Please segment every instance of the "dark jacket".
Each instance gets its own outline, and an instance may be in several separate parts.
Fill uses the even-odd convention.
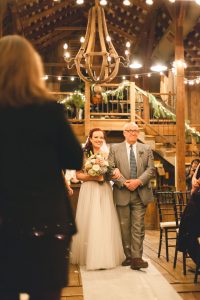
[[[182,252],[186,252],[187,251],[192,259],[193,259],[196,264],[200,257],[200,248],[196,238],[200,237],[200,221],[199,223],[200,215],[200,191],[199,191],[192,194],[190,202],[187,205],[183,213],[181,220],[179,231],[178,246],[178,250]]]
[[[82,151],[80,146],[73,134],[66,120],[63,105],[51,102],[38,105],[31,105],[20,108],[10,108],[0,109],[0,217],[0,221],[8,231],[27,233],[35,230],[44,232],[48,234],[70,231],[71,235],[75,232],[75,228],[71,208],[67,198],[65,185],[62,174],[62,170],[67,169],[81,169],[82,163]]]

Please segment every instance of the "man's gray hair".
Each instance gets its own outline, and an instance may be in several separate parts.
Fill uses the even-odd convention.
[[[138,131],[139,129],[138,125],[134,122],[130,122],[126,123],[123,127],[123,131],[128,128],[135,127]]]

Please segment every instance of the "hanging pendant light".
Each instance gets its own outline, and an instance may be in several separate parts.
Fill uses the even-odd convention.
[[[85,37],[81,39],[83,41],[79,50],[75,58],[71,58],[68,51],[64,53],[64,58],[67,63],[68,68],[72,68],[73,66],[75,64],[78,75],[83,81],[91,83],[98,83],[98,84],[112,81],[118,73],[120,61],[121,57],[125,62],[129,62],[129,54],[130,53],[126,54],[126,58],[118,55],[113,44],[110,36],[108,32],[104,11],[97,0],[96,1],[96,5],[90,9],[88,18],[88,22]],[[72,61],[74,64],[70,65]]]

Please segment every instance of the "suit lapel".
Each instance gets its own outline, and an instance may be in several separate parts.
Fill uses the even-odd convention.
[[[141,149],[141,144],[137,142],[136,147],[137,161],[137,174],[140,174],[140,170],[142,169],[142,156],[140,155]]]
[[[120,155],[123,160],[123,172],[125,177],[129,178],[130,176],[130,166],[127,153],[126,143],[124,141],[121,145],[120,150]]]

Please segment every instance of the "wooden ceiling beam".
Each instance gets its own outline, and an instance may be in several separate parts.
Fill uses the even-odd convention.
[[[50,29],[53,31],[58,27],[63,26],[63,24],[65,21],[66,18],[68,23],[68,24],[73,25],[71,24],[75,24],[80,21],[81,16],[80,13],[76,13],[76,15],[73,14],[73,15],[66,16],[66,13],[63,9],[62,14],[58,15],[54,15],[40,23],[39,24],[37,23],[31,26],[31,27],[24,30],[26,36],[30,39],[36,39],[40,33],[40,29],[43,33],[43,35],[49,33]],[[60,17],[60,16],[62,16],[61,20]],[[52,26],[53,28],[50,27]],[[56,19],[56,23],[55,21]]]
[[[63,9],[69,7],[70,7],[70,2],[72,1],[66,1],[68,2],[63,2],[59,3],[56,5],[52,6],[52,7],[45,10],[40,13],[38,13],[24,20],[23,21],[23,26],[25,27],[29,26],[36,21],[53,14],[54,13],[55,13],[61,9]]]
[[[7,6],[7,0],[3,0],[5,1],[0,1],[0,37],[4,36],[3,35],[3,21]]]
[[[21,35],[23,35],[23,27],[21,22],[20,15],[18,10],[17,3],[15,2],[11,2],[9,6],[11,12],[12,18],[12,23],[13,31],[11,32]]]
[[[86,29],[86,27],[80,27],[76,26],[78,27],[74,26],[61,26],[63,27],[58,27],[54,29],[57,31],[85,31]]]
[[[135,43],[136,41],[136,37],[128,33],[120,28],[117,27],[111,24],[108,25],[109,31],[117,32],[115,33],[117,33],[123,36],[123,37],[127,39],[131,42]]]
[[[56,30],[56,27],[54,30],[49,33],[48,33],[41,37],[37,39],[35,39],[34,43],[33,41],[34,45],[39,45],[46,41],[47,40],[51,39],[53,35],[53,34],[57,34],[60,32]],[[69,22],[72,24],[75,24],[77,21],[78,20],[72,21],[73,20],[69,18]],[[70,36],[71,32],[69,31],[65,31],[65,35],[67,38],[68,33]],[[80,41],[79,42],[80,44]]]
[[[66,32],[62,32],[58,34],[55,34],[57,35],[51,37],[50,39],[39,45],[38,46],[39,50],[40,49],[44,48],[50,45],[52,47],[54,43],[59,42],[57,41],[61,40],[66,37]]]
[[[173,22],[174,20],[175,22],[176,14],[175,9],[175,5],[172,4],[174,3],[170,3],[169,0],[161,0],[166,8]]]

